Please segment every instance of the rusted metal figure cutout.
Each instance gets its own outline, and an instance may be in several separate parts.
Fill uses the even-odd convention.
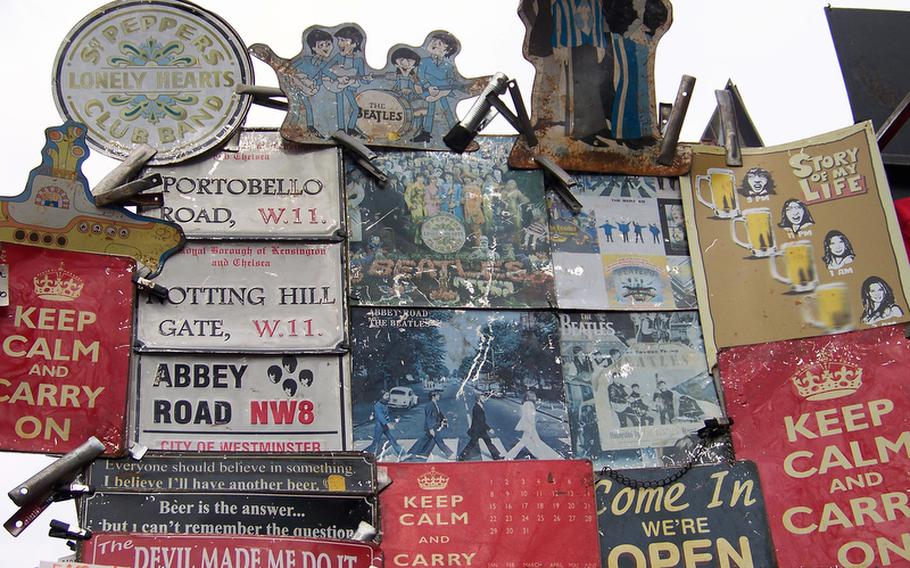
[[[142,272],[149,276],[155,275],[162,269],[165,259],[184,245],[184,232],[175,224],[134,214],[120,207],[97,208],[80,166],[89,153],[86,143],[86,126],[80,123],[69,121],[61,126],[48,128],[45,132],[46,143],[42,151],[42,163],[31,172],[24,191],[17,196],[0,198],[0,241],[60,250],[67,250],[130,257],[136,260]]]
[[[656,110],[654,65],[657,43],[672,23],[672,8],[668,0],[618,0],[611,2],[596,0],[521,0],[519,14],[526,27],[523,52],[536,69],[531,101],[531,122],[540,143],[530,148],[524,139],[518,139],[509,159],[511,167],[535,168],[534,155],[549,156],[565,169],[591,172],[670,176],[683,174],[688,170],[690,159],[687,149],[679,147],[669,166],[657,162],[660,151],[660,126]]]
[[[479,94],[489,77],[465,78],[456,69],[454,59],[460,51],[460,42],[450,32],[438,30],[429,33],[421,46],[395,45],[389,50],[385,66],[380,69],[369,68],[364,55],[366,36],[362,28],[355,24],[347,23],[332,27],[312,26],[303,31],[301,52],[290,59],[279,57],[266,44],[256,43],[249,48],[252,55],[270,65],[277,74],[280,88],[288,98],[289,110],[281,128],[281,135],[288,140],[304,143],[333,143],[330,136],[338,130],[362,139],[368,144],[408,149],[447,150],[442,138],[457,121],[455,109],[459,101]]]

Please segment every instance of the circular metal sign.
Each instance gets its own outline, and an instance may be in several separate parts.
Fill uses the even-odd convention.
[[[217,16],[191,4],[174,0],[118,1],[104,6],[82,20],[69,32],[56,56],[53,81],[55,103],[64,117],[87,124],[87,140],[101,152],[119,159],[125,158],[136,145],[146,143],[159,151],[150,164],[169,164],[200,154],[224,142],[242,123],[250,104],[250,98],[235,94],[237,84],[253,84],[252,64],[242,40],[230,26]]]

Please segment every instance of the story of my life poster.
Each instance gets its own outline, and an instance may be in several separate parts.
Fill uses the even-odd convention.
[[[909,321],[910,271],[871,123],[867,122],[790,144],[758,149],[744,149],[742,167],[727,167],[723,147],[699,146],[694,148],[692,171],[680,181],[709,367],[716,365],[717,351],[727,347],[830,334]]]

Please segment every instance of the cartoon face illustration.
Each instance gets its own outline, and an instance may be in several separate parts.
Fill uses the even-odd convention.
[[[352,39],[344,37],[337,37],[336,40],[338,44],[339,50],[342,54],[346,56],[351,55],[354,51],[356,47],[356,43]]]
[[[839,236],[835,236],[830,239],[830,249],[832,253],[838,256],[843,255],[846,250],[846,245],[843,238]]]
[[[440,39],[434,37],[429,43],[426,48],[433,58],[440,58],[445,55],[447,50],[447,44]]]
[[[407,74],[417,66],[417,60],[409,57],[403,56],[398,58],[393,62],[396,66],[403,74]]]
[[[799,202],[791,202],[786,206],[785,211],[786,218],[789,220],[792,225],[800,225],[804,216],[804,210],[802,206]]]
[[[868,292],[869,290],[869,296],[873,302],[877,303],[881,303],[884,299],[886,295],[886,291],[884,286],[878,282],[874,282],[869,285]]]
[[[746,177],[746,181],[751,189],[751,193],[759,195],[763,193],[768,181],[767,177],[759,173],[751,172]]]
[[[321,57],[326,58],[331,54],[333,47],[333,43],[330,39],[328,40],[323,40],[317,41],[313,47],[313,50],[315,54]]]

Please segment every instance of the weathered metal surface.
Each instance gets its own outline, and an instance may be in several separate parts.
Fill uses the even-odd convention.
[[[47,129],[41,164],[31,171],[24,192],[14,197],[0,197],[0,241],[47,248],[131,257],[139,263],[140,269],[156,274],[162,269],[164,261],[184,245],[182,230],[175,224],[134,214],[121,207],[97,208],[80,166],[88,154],[85,125],[69,121],[60,126]]]
[[[553,3],[541,0],[524,0],[518,12],[526,27],[523,54],[535,66],[531,121],[540,144],[530,148],[522,138],[517,141],[509,160],[511,167],[535,168],[533,157],[539,154],[547,155],[567,170],[606,173],[670,176],[683,174],[689,169],[690,155],[686,147],[679,147],[674,158],[664,166],[657,162],[660,152],[660,133],[654,87],[654,61],[657,43],[671,25],[672,9],[668,0],[628,0],[606,4],[590,1]]]
[[[81,20],[64,39],[55,60],[53,88],[55,102],[62,116],[87,124],[89,143],[104,154],[121,159],[127,157],[135,145],[148,144],[158,151],[152,164],[172,163],[200,154],[226,141],[242,123],[250,104],[250,98],[235,94],[236,84],[253,83],[252,63],[242,41],[234,30],[218,16],[193,4],[172,0],[131,0],[106,4]]]
[[[198,243],[188,246],[170,261],[167,268],[155,282],[169,289],[167,299],[145,296],[139,303],[137,322],[137,349],[144,351],[195,351],[287,353],[341,351],[345,338],[345,301],[342,282],[342,244],[271,243],[247,241]]]
[[[189,239],[322,239],[336,237],[344,225],[341,204],[341,156],[336,149],[307,149],[282,139],[276,130],[239,130],[239,148],[235,151],[223,151],[206,158],[174,165],[149,168],[145,173],[158,173],[163,177],[164,208],[141,208],[141,212],[179,223]]]
[[[397,44],[390,48],[385,66],[379,69],[369,67],[364,57],[366,34],[358,24],[346,23],[331,27],[312,26],[303,31],[301,52],[289,59],[278,56],[265,44],[258,43],[250,46],[250,53],[275,69],[280,88],[288,98],[289,109],[281,128],[282,136],[292,141],[308,143],[332,143],[330,137],[337,129],[364,139],[367,144],[392,147],[431,150],[447,150],[442,138],[457,121],[454,109],[461,100],[478,95],[490,77],[464,78],[456,69],[454,59],[460,50],[460,43],[451,33],[441,30],[431,31],[420,46]]]

